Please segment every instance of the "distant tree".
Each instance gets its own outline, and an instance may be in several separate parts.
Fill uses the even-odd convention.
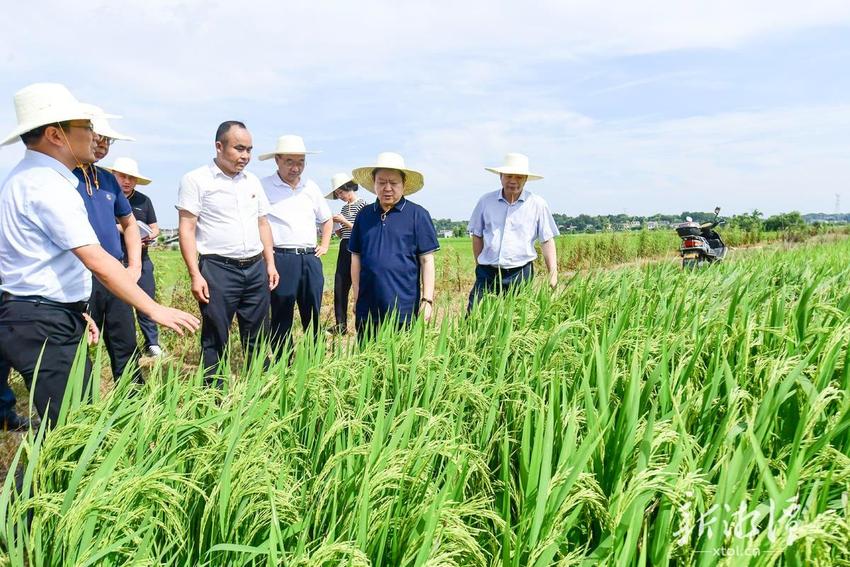
[[[805,227],[805,222],[800,212],[796,211],[770,216],[764,223],[765,230],[772,231],[792,231],[801,229]]]

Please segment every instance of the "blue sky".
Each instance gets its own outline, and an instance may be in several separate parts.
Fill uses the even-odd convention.
[[[185,1],[74,2],[48,0],[8,5],[0,25],[0,90],[8,101],[0,107],[0,130],[11,130],[15,123],[12,94],[21,87],[35,81],[63,82],[81,99],[125,117],[112,126],[137,138],[136,143],[116,143],[104,164],[119,156],[134,157],[154,183],[147,188],[164,226],[176,225],[174,206],[179,176],[213,157],[212,137],[219,121],[243,119],[252,131],[257,155],[272,148],[277,135],[297,133],[322,154],[309,157],[306,174],[325,187],[333,173],[371,163],[379,151],[397,151],[425,175],[426,188],[414,198],[438,217],[466,218],[481,193],[498,188],[498,179],[482,168],[498,164],[507,151],[528,153],[532,168],[546,178],[527,187],[545,196],[554,211],[572,214],[681,212],[722,206],[725,212],[834,211],[836,193],[842,196],[842,212],[850,211],[850,8],[847,1],[670,2],[666,1],[421,2],[370,0],[355,2]],[[0,176],[4,176],[24,151],[20,145],[0,149]],[[273,164],[254,160],[248,168],[260,175],[272,174]]]

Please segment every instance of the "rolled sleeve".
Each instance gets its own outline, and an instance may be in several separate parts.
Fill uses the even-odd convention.
[[[480,198],[470,218],[467,229],[469,234],[479,237],[483,237],[484,227],[484,217],[483,213],[484,205],[484,198]]]
[[[538,214],[538,218],[537,237],[540,242],[545,242],[559,235],[559,230],[547,204],[543,203],[540,207]]]
[[[182,178],[180,184],[178,191],[178,201],[175,207],[179,210],[183,210],[192,214],[195,216],[199,216],[201,209],[201,202],[200,189],[197,183],[187,175]]]
[[[421,212],[416,219],[416,255],[422,255],[437,251],[440,248],[435,228],[430,215],[427,210],[421,208]]]

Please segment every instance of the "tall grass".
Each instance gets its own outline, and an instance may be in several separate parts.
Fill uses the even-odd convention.
[[[292,361],[278,360],[265,372],[258,363],[223,369],[230,379],[223,390],[203,388],[201,376],[160,366],[139,392],[124,384],[102,399],[72,408],[61,426],[44,436],[30,435],[22,445],[23,494],[13,497],[11,476],[0,495],[0,539],[13,565],[258,565],[483,566],[729,564],[835,565],[850,562],[847,491],[850,487],[850,314],[850,242],[760,253],[707,270],[684,273],[669,263],[574,276],[555,295],[542,288],[518,297],[485,300],[470,317],[445,317],[437,328],[417,324],[405,334],[386,329],[362,349],[350,342],[301,343]]]

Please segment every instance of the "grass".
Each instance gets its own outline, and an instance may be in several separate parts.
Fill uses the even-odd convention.
[[[837,565],[850,561],[847,493],[850,479],[850,241],[765,250],[707,270],[683,272],[673,262],[575,274],[554,294],[539,288],[517,297],[486,300],[470,317],[445,316],[436,327],[417,324],[405,334],[388,329],[362,349],[345,339],[316,345],[302,342],[293,359],[277,359],[268,370],[250,362],[222,369],[229,379],[223,391],[204,388],[198,375],[175,364],[155,367],[142,390],[114,389],[89,404],[71,403],[66,422],[47,436],[27,435],[18,455],[25,471],[23,495],[13,499],[9,477],[0,498],[0,538],[11,564],[50,565],[605,565],[740,564]]]

